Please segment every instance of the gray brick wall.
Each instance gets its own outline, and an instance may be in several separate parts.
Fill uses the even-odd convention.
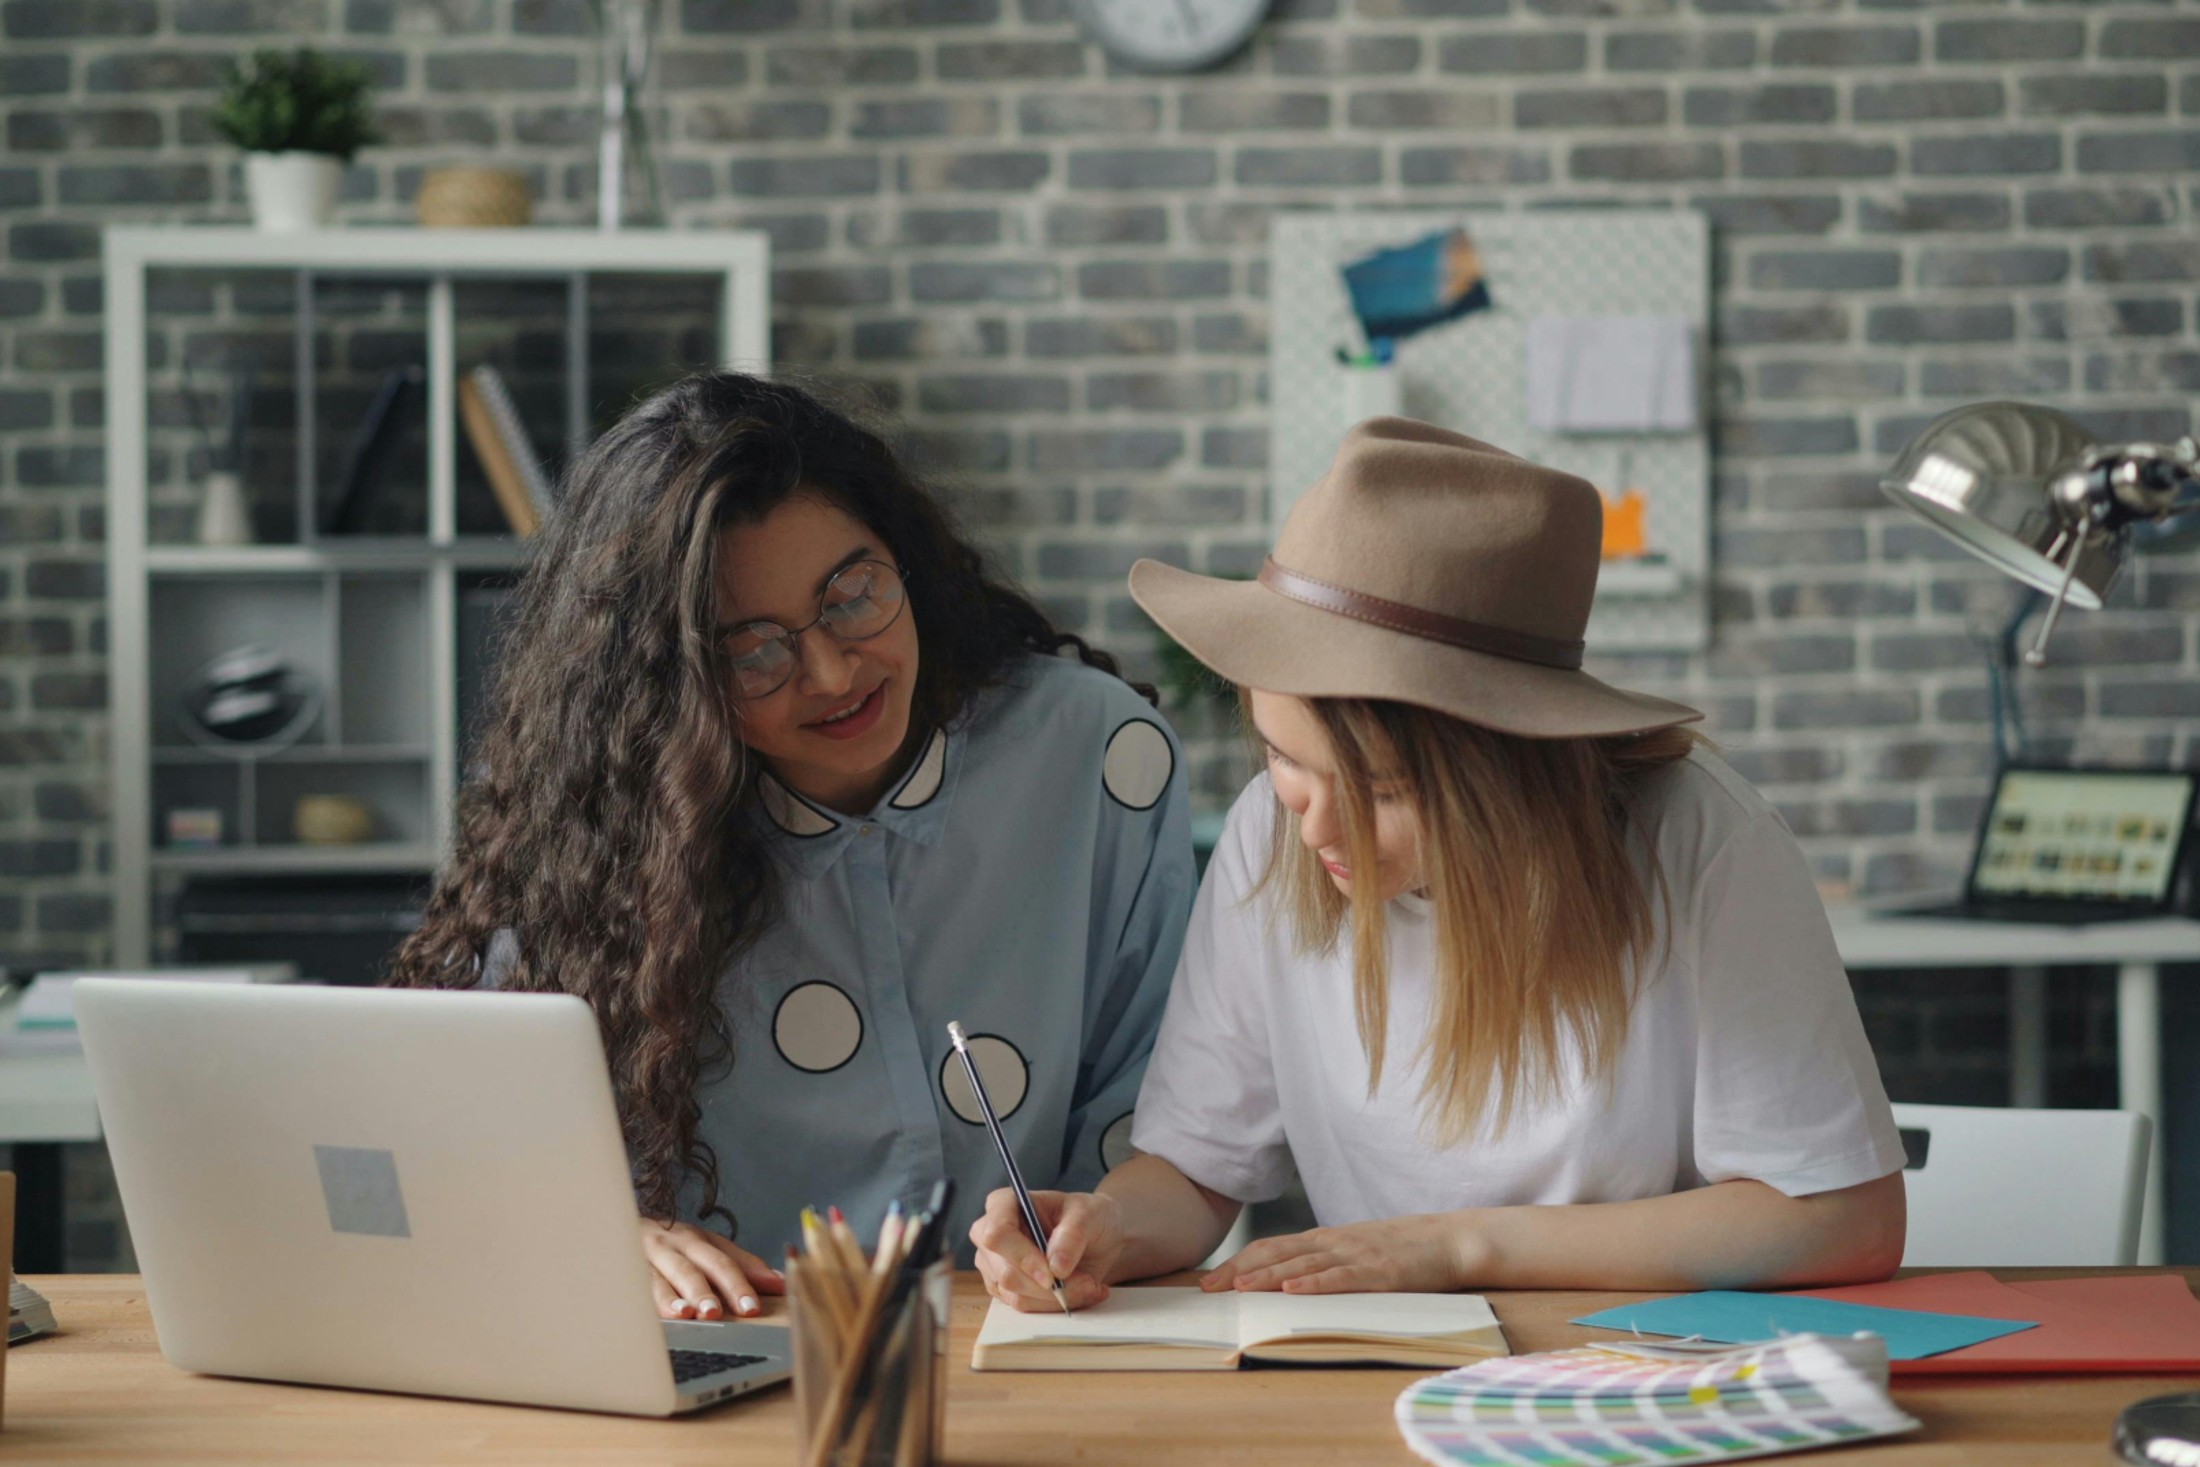
[[[685,0],[667,10],[657,128],[678,227],[763,227],[777,242],[776,346],[785,366],[845,383],[907,419],[912,446],[1055,612],[1150,667],[1147,640],[1120,580],[1137,554],[1242,573],[1264,543],[1268,221],[1282,208],[1695,206],[1716,223],[1717,644],[1705,655],[1602,660],[1599,671],[1712,709],[1714,732],[1789,815],[1826,879],[1871,894],[1952,879],[1969,841],[1988,740],[1980,634],[2002,614],[2008,592],[1880,503],[1876,470],[1935,411],[1989,394],[2045,396],[2109,434],[2168,435],[2186,428],[2200,374],[2200,14],[2174,3],[1881,4],[1873,0],[1282,0],[1254,47],[1215,73],[1180,79],[1126,74],[1079,41],[1062,0]],[[347,221],[402,222],[424,168],[491,157],[529,172],[548,222],[591,217],[588,14],[580,0],[0,0],[0,962],[96,961],[105,945],[99,225],[242,219],[241,171],[203,118],[217,60],[254,41],[309,41],[370,62],[392,142],[364,156],[346,181]],[[2174,553],[2129,578],[2113,614],[2066,627],[2061,667],[2024,679],[2029,722],[2047,751],[2126,761],[2191,759],[2197,575]],[[1875,1032],[1906,1074],[1960,1052],[1995,1065],[1989,996],[1944,992],[1942,1010],[1874,999]],[[1213,712],[1190,711],[1203,799],[1221,801],[1241,774]],[[2097,1016],[2075,1041],[2097,1061]]]

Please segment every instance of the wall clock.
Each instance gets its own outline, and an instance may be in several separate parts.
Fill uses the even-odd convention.
[[[1270,0],[1073,0],[1074,11],[1083,30],[1117,61],[1137,70],[1168,72],[1193,71],[1213,66],[1237,52],[1251,39],[1269,7]]]

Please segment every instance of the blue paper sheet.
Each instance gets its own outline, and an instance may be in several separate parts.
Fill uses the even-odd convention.
[[[1838,1335],[1869,1331],[1885,1338],[1890,1360],[1921,1359],[2034,1327],[2037,1322],[1996,1319],[1877,1307],[1805,1297],[1732,1291],[1707,1291],[1617,1307],[1572,1320],[1576,1324],[1670,1336],[1698,1336],[1721,1343],[1753,1343],[1804,1332]]]

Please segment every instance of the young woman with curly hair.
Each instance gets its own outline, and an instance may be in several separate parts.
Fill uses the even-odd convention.
[[[796,1237],[804,1204],[836,1202],[866,1231],[892,1201],[916,1202],[940,1176],[957,1178],[967,1225],[1000,1166],[944,1032],[963,1021],[1025,1171],[1066,1187],[1095,1183],[1122,1148],[1194,889],[1182,763],[1169,727],[1114,666],[997,577],[880,437],[797,388],[736,374],[702,374],[644,401],[579,458],[519,596],[475,768],[459,799],[455,849],[392,977],[405,986],[573,992],[597,1013],[633,1161],[644,1246],[666,1318],[752,1313],[782,1282],[765,1260]]]

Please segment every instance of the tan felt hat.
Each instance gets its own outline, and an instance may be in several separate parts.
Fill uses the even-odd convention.
[[[1612,687],[1579,670],[1601,553],[1601,498],[1588,483],[1447,430],[1403,418],[1375,418],[1350,430],[1329,470],[1294,506],[1256,582],[1226,581],[1141,559],[1129,575],[1132,595],[1158,624],[1219,674],[1244,686],[1299,696],[1394,700],[1432,709],[1482,726],[1527,737],[1605,736],[1647,731],[1699,719],[1698,709]]]

